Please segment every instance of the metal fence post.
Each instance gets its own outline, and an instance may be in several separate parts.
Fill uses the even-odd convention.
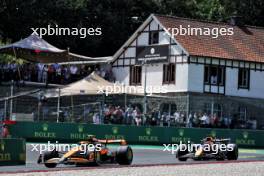
[[[11,84],[11,89],[10,102],[10,109],[9,118],[10,120],[12,115],[13,111],[12,113],[13,109],[13,87],[14,89],[13,85],[14,81],[12,79]]]
[[[58,95],[57,108],[57,124],[59,122],[60,112],[60,89],[59,87]]]
[[[4,106],[4,120],[6,120],[7,116],[7,99],[5,99]]]

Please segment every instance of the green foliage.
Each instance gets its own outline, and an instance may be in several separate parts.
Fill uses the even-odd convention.
[[[14,64],[14,62],[18,64],[21,64],[25,62],[24,60],[20,59],[16,59],[14,56],[5,54],[0,54],[0,63],[9,63],[13,62]],[[5,43],[0,40],[0,47],[5,45],[9,43]]]
[[[91,36],[81,40],[78,36],[45,36],[44,39],[56,46],[63,49],[70,47],[70,51],[89,56],[103,56],[112,55],[127,39],[146,18],[152,13],[164,14],[185,17],[209,20],[222,21],[227,21],[232,14],[242,15],[245,19],[246,24],[260,26],[264,26],[264,1],[262,0],[171,0],[58,0],[54,1],[48,0],[0,0],[0,35],[5,43],[8,38],[13,42],[28,36],[33,31],[29,28],[33,28],[47,27],[47,25],[59,25],[59,27],[102,27],[103,36]]]

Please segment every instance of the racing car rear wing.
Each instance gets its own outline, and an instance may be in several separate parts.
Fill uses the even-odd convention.
[[[127,145],[127,142],[123,139],[102,139],[104,140],[98,139],[98,141],[97,142],[105,144],[109,144],[118,143],[121,145]]]
[[[81,141],[78,143],[83,144],[87,144],[93,142],[95,142],[105,144],[110,144],[119,143],[121,145],[127,145],[127,142],[123,139],[99,139],[93,138],[92,141]]]
[[[230,142],[232,140],[229,138],[225,138],[223,139],[216,139],[213,141],[218,142]]]
[[[216,138],[211,140],[213,141],[211,142],[215,142],[226,143],[231,141],[231,139],[229,138],[224,138],[220,139]],[[202,139],[201,142],[205,142],[206,141],[206,137],[205,139]]]

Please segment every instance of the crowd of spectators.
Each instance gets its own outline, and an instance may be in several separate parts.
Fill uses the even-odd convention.
[[[6,64],[2,63],[0,66],[0,84],[3,82],[8,82],[12,80],[16,82],[27,81],[43,83],[62,84],[67,84],[76,81],[85,77],[94,71],[99,75],[109,81],[115,81],[111,70],[107,70],[101,69],[99,65],[95,66],[83,65],[62,65],[55,63],[56,64],[47,65],[39,63],[37,64],[27,63],[20,65],[13,63]]]
[[[236,116],[232,117],[219,117],[217,114],[209,115],[205,113],[191,113],[187,116],[185,112],[175,112],[171,114],[165,112],[157,111],[153,110],[151,113],[144,115],[139,107],[130,105],[126,108],[123,107],[110,105],[108,106],[105,105],[104,110],[104,117],[102,123],[107,124],[120,124],[135,125],[139,126],[143,125],[156,126],[167,126],[186,127],[190,127],[213,128],[245,128],[256,129],[256,121],[252,120],[243,120]],[[99,118],[100,118],[98,113],[97,116],[94,116],[93,121],[96,124],[100,123]]]
[[[138,126],[143,124],[142,114],[140,109],[137,106],[133,107],[130,104],[126,109],[119,106],[115,106],[109,105],[111,106],[105,106],[104,111],[104,120],[103,120],[105,124],[110,124],[108,123],[115,124],[135,124]]]

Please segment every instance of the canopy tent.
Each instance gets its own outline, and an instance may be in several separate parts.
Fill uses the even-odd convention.
[[[61,62],[57,64],[64,65],[70,65],[68,64],[81,65],[81,64],[90,65],[101,64],[110,63],[113,58],[112,56],[107,56],[109,57],[95,57],[91,59],[90,59],[87,61],[78,61],[62,62]],[[69,54],[72,55],[72,53]]]
[[[104,79],[94,72],[91,73],[91,74],[81,80],[59,88],[47,90],[45,94],[43,95],[47,98],[49,98],[63,96],[83,95],[114,94],[124,94],[122,93],[137,95],[143,95],[143,89],[140,89],[134,86],[124,86],[120,84],[112,83]]]
[[[62,87],[54,89],[51,89],[47,90],[44,96],[47,98],[49,98],[61,96],[83,95],[88,95],[103,94],[103,88],[110,87],[114,86],[114,83],[109,82],[104,79],[98,75],[94,72],[91,73],[91,74],[81,80],[78,81]]]
[[[67,50],[62,50],[50,44],[43,39],[38,36],[39,35],[33,35],[33,34],[28,37],[12,44],[0,47],[0,54],[8,54],[13,55],[17,58],[21,58],[27,60],[31,62],[44,63],[58,63],[62,62],[79,61],[100,61],[100,59],[94,59],[90,57],[82,56],[77,54],[71,53]]]

